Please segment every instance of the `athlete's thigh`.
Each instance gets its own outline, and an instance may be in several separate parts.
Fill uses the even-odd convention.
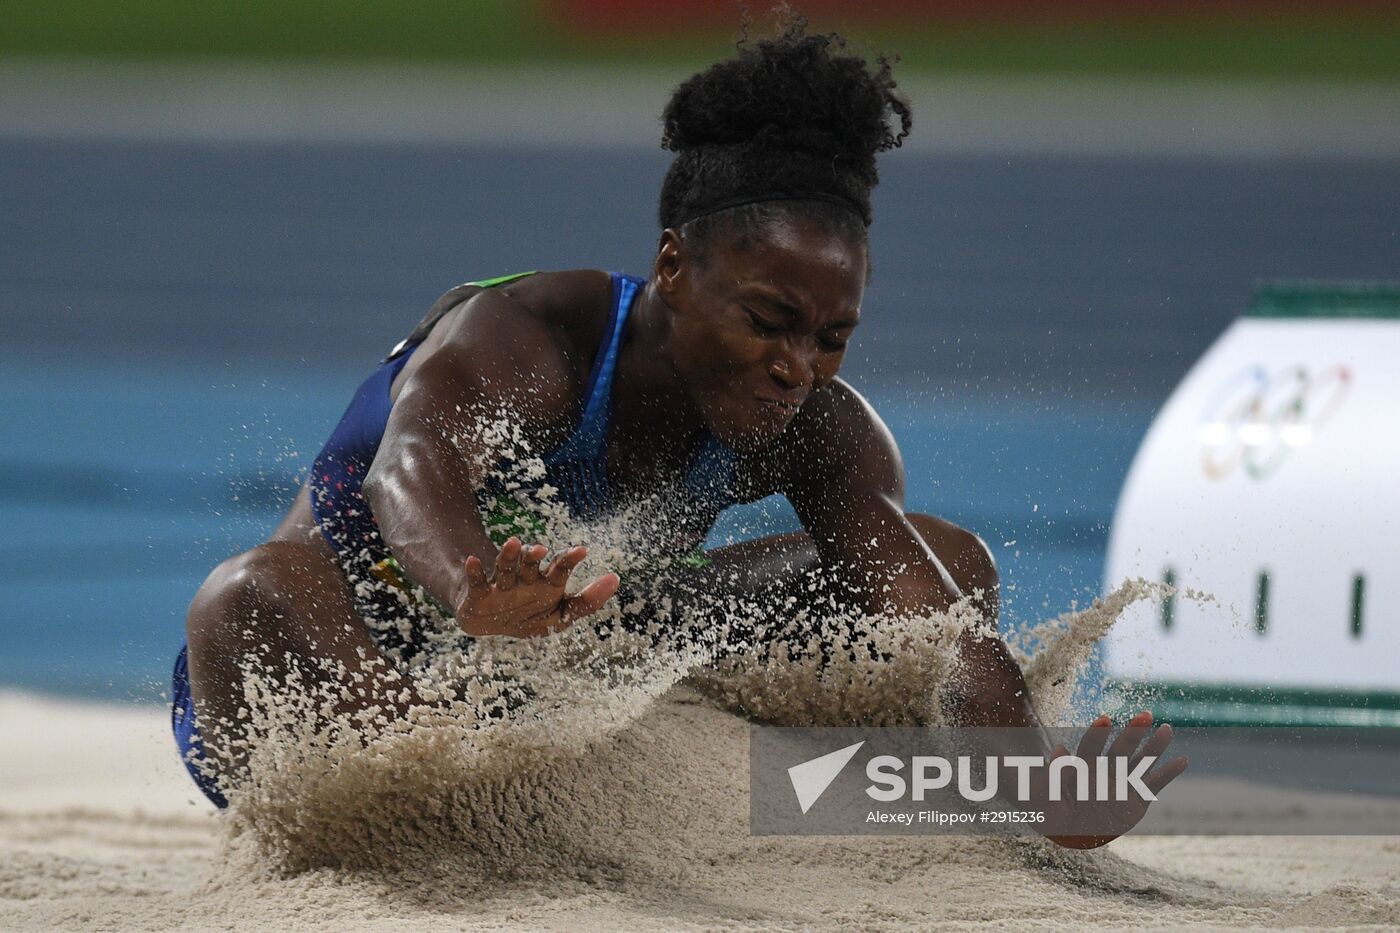
[[[806,532],[798,531],[747,540],[705,551],[705,556],[711,561],[709,569],[715,591],[738,596],[766,592],[782,581],[799,579],[818,568],[820,559],[812,539]]]
[[[778,581],[807,579],[821,564],[814,542],[806,532],[796,531],[736,543],[705,552],[717,572],[713,584],[720,591],[738,595],[767,591]],[[985,544],[977,535],[946,520],[920,513],[907,513],[906,517],[913,529],[945,567],[959,588],[965,593],[981,590],[994,600],[998,583],[996,567]]]
[[[249,661],[256,661],[273,681],[283,680],[295,667],[299,676],[316,681],[328,667],[324,661],[348,663],[354,671],[367,649],[373,658],[377,653],[354,606],[348,585],[332,559],[316,546],[273,540],[224,562],[211,573],[190,606],[187,621],[188,657],[191,689],[206,741],[219,742],[220,723],[236,723],[244,703],[244,670]]]

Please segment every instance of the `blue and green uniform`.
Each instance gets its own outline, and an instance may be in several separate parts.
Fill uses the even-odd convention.
[[[397,568],[362,490],[364,478],[379,448],[392,407],[390,388],[427,333],[421,325],[414,336],[400,344],[361,385],[312,467],[309,480],[312,510],[322,533],[338,557],[348,579],[397,582]],[[571,435],[543,457],[544,476],[534,481],[535,488],[551,485],[572,516],[583,521],[601,518],[615,512],[619,504],[611,493],[607,470],[607,434],[612,412],[612,390],[627,318],[646,281],[613,272],[609,324],[586,385],[582,415]],[[734,503],[735,454],[706,430],[698,442],[678,496],[677,513],[685,515],[687,524],[703,533],[726,507]],[[386,586],[352,586],[357,608],[380,647],[404,659],[420,651],[422,632],[413,625],[401,596]],[[172,725],[179,750],[198,786],[218,807],[228,805],[215,782],[201,771],[193,759],[203,758],[188,681],[187,648],[182,646],[174,668]],[[511,534],[529,533],[531,514],[523,509],[486,515],[487,524],[498,544]],[[533,274],[525,273],[472,283],[472,287],[492,287]],[[411,624],[387,624],[407,617]],[[444,312],[454,303],[439,300]]]

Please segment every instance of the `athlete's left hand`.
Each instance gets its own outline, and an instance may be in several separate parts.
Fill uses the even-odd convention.
[[[1070,832],[1047,836],[1053,841],[1066,848],[1087,849],[1102,846],[1131,830],[1145,816],[1152,801],[1131,793],[1126,800],[1113,800],[1116,770],[1111,766],[1117,758],[1127,758],[1130,770],[1146,757],[1157,759],[1140,780],[1155,796],[1186,769],[1190,761],[1184,757],[1164,762],[1162,758],[1173,738],[1171,726],[1164,724],[1152,731],[1153,715],[1142,710],[1131,718],[1116,739],[1108,743],[1114,727],[1109,716],[1103,715],[1094,721],[1081,739],[1074,754],[1088,763],[1090,789],[1085,800],[1066,799],[1055,803],[1045,798],[1033,805],[1047,812],[1049,826],[1070,828]],[[1098,792],[1096,759],[1104,755],[1110,759],[1108,800],[1096,800]],[[1051,761],[1069,754],[1064,745],[1056,746]],[[1083,827],[1084,833],[1074,832],[1076,826]],[[1077,796],[1066,792],[1065,798]]]

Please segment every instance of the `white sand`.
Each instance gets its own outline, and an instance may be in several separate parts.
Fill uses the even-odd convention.
[[[1083,857],[1041,845],[969,838],[855,839],[752,838],[747,835],[747,726],[680,687],[590,755],[542,780],[547,789],[584,774],[603,797],[592,801],[561,788],[558,807],[543,801],[525,808],[539,820],[539,831],[481,826],[482,841],[519,860],[517,873],[502,858],[495,878],[471,877],[471,859],[420,861],[404,870],[324,868],[283,877],[250,865],[238,846],[220,847],[220,819],[196,794],[175,757],[165,712],[0,694],[0,929],[474,929],[883,928],[1076,929],[1091,925],[1116,928],[1394,928],[1400,924],[1400,839],[1379,837],[1129,838]]]

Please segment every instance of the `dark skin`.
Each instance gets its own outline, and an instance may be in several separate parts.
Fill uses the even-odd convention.
[[[904,512],[904,475],[896,443],[872,407],[836,375],[859,317],[867,271],[866,248],[815,222],[771,222],[761,242],[740,248],[713,242],[700,259],[680,231],[664,230],[649,282],[632,308],[618,362],[608,446],[608,477],[614,496],[625,502],[643,498],[684,476],[692,446],[706,428],[739,454],[738,477],[746,500],[780,493],[791,501],[805,530],[712,550],[706,588],[754,595],[807,567],[825,567],[861,591],[858,609],[901,616],[944,611],[968,593],[980,592],[989,621],[996,618],[998,579],[990,554],[978,537],[943,520]],[[407,575],[446,607],[467,634],[538,638],[601,609],[619,587],[618,577],[608,573],[571,594],[564,588],[586,549],[580,545],[548,562],[543,545],[513,538],[498,550],[488,538],[472,490],[480,484],[484,447],[467,432],[443,430],[472,412],[510,410],[535,451],[552,450],[576,425],[588,375],[608,322],[611,288],[604,272],[545,273],[468,296],[436,325],[393,384],[390,422],[363,489],[388,544]],[[354,715],[357,704],[401,713],[419,700],[392,696],[402,689],[361,622],[335,557],[316,529],[305,488],[270,541],[217,567],[192,604],[188,624],[191,679],[208,749],[238,767],[239,659],[254,654],[275,671],[297,665],[305,678],[325,679],[318,658],[370,665],[392,689],[345,700]],[[1001,639],[967,634],[958,639],[961,675],[949,693],[952,716],[963,725],[1040,727],[1021,673]],[[1171,738],[1165,725],[1149,735],[1151,716],[1135,715],[1110,749],[1161,753]],[[1185,768],[1183,759],[1153,770],[1147,784],[1158,790]],[[1102,718],[1090,730],[1080,751],[1102,750],[1108,727]],[[1099,846],[1114,836],[1064,836],[1055,841],[1075,847]],[[672,554],[703,543],[703,530],[665,546]],[[1056,755],[1045,739],[1006,753]],[[1142,817],[1123,806],[1124,831]]]

